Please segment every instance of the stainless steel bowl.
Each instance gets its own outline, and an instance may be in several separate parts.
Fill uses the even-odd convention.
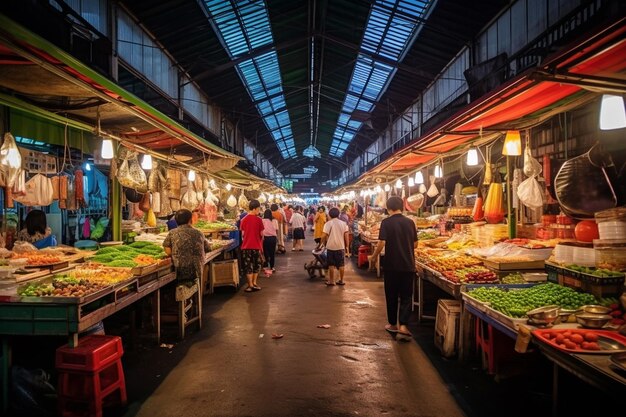
[[[584,327],[597,329],[602,327],[612,320],[612,316],[608,315],[595,314],[585,313],[576,314],[576,319],[578,323]]]
[[[531,310],[526,313],[529,323],[533,324],[544,325],[549,325],[553,323],[559,316],[560,307],[555,305],[550,305],[541,307]]]
[[[586,305],[581,307],[581,310],[585,312],[585,313],[594,314],[606,315],[610,313],[612,309],[608,307],[600,305]]]

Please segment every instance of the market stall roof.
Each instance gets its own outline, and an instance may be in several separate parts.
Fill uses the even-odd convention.
[[[200,137],[105,77],[26,29],[0,14],[0,85],[2,92],[0,99],[5,104],[12,106],[22,103],[22,107],[31,107],[41,109],[41,114],[46,112],[61,115],[75,127],[97,133],[98,123],[102,134],[110,134],[126,144],[138,145],[142,149],[153,151],[165,157],[172,156],[181,160],[197,162],[198,154],[206,159],[220,160],[220,169],[231,169],[241,158],[232,154]]]
[[[527,71],[506,83],[496,90],[475,101],[457,113],[364,174],[354,183],[341,188],[376,182],[380,176],[393,177],[403,176],[439,158],[444,154],[467,148],[468,144],[500,137],[509,129],[526,130],[555,115],[598,99],[598,93],[615,92],[626,93],[626,18],[622,17],[586,38],[571,44],[546,60],[536,68]]]

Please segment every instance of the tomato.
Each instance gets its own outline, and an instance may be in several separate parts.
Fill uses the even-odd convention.
[[[593,220],[582,220],[576,224],[574,232],[575,236],[578,241],[587,242],[591,242],[595,239],[599,239],[599,234],[598,227],[597,223]]]

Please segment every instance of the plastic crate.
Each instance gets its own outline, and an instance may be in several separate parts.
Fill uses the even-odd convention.
[[[435,344],[441,352],[443,356],[448,358],[456,355],[458,343],[459,323],[461,308],[461,304],[459,300],[454,300],[440,299],[438,303],[435,326],[435,333],[434,340]]]
[[[91,372],[99,370],[121,358],[123,354],[122,340],[119,336],[101,335],[90,335],[79,339],[79,345],[73,348],[68,345],[64,345],[56,350],[56,368],[60,370],[69,370]]]

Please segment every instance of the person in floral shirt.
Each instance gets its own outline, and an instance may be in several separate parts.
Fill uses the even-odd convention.
[[[209,243],[202,233],[191,226],[192,212],[186,209],[181,209],[176,212],[175,219],[178,227],[170,231],[163,243],[166,254],[172,256],[173,263],[175,267],[177,279],[179,283],[193,284],[196,280],[200,280],[206,253],[210,251]]]

